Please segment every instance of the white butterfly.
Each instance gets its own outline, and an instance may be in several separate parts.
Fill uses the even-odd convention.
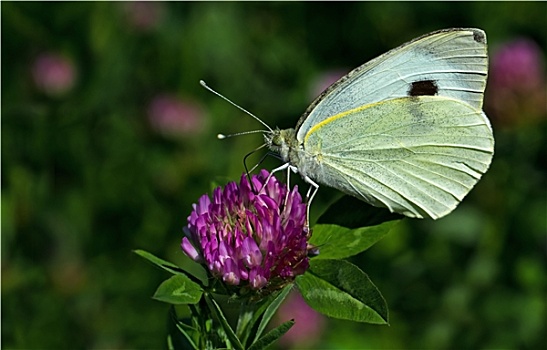
[[[273,171],[289,168],[298,173],[315,188],[311,201],[320,183],[335,188],[375,206],[388,208],[392,212],[403,214],[410,217],[439,219],[454,210],[489,167],[493,156],[494,139],[490,123],[482,110],[483,96],[487,78],[488,60],[485,32],[478,29],[448,29],[431,33],[411,41],[380,56],[355,69],[330,86],[311,104],[293,129],[266,131],[265,138],[267,146],[280,155],[285,164]]]

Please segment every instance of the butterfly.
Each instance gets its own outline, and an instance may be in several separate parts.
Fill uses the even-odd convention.
[[[489,168],[494,152],[494,139],[491,124],[482,109],[488,69],[487,40],[483,30],[455,28],[437,31],[410,41],[356,68],[335,82],[314,100],[298,121],[294,129],[270,129],[264,132],[265,144],[283,160],[284,164],[273,171],[289,169],[300,174],[315,190],[308,200],[310,204],[320,184],[332,187],[372,205],[385,208],[408,217],[438,219],[452,212]]]

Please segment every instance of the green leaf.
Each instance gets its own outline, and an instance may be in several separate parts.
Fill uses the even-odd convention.
[[[185,339],[192,348],[193,349],[197,350],[199,349],[198,347],[193,340],[191,335],[189,334],[187,329],[185,328],[183,323],[177,323],[175,324],[176,328],[180,331],[180,333],[184,335]]]
[[[356,266],[344,260],[310,260],[310,268],[305,274],[297,277],[296,283],[305,301],[314,309],[328,316],[341,319],[378,324],[388,324],[388,310],[387,305],[382,295],[365,273]]]
[[[294,284],[290,284],[283,289],[271,303],[267,308],[262,318],[256,333],[254,341],[256,342],[257,340],[263,332],[266,327],[273,316],[282,303],[286,298],[291,290]]]
[[[229,324],[220,307],[216,301],[213,298],[206,294],[205,297],[207,304],[222,326],[228,338],[232,344],[235,349],[239,350],[243,350],[244,348],[240,341]]]
[[[172,339],[171,335],[168,335],[167,338],[167,342],[168,350],[175,350]]]
[[[180,253],[180,259],[177,263],[180,269],[181,269],[195,282],[203,286],[208,286],[209,282],[210,282],[208,273],[204,265],[196,262],[181,252]]]
[[[385,222],[402,219],[404,216],[392,213],[386,208],[380,208],[372,206],[352,196],[345,195],[328,207],[328,209],[321,215],[317,221],[317,224],[333,224],[349,228],[358,228],[378,225]]]
[[[257,341],[252,344],[247,350],[261,350],[266,348],[282,336],[293,326],[295,322],[293,319],[289,321],[285,322],[279,326],[269,332]]]
[[[364,227],[356,229],[351,229],[335,225],[319,224],[314,226],[312,236],[309,243],[319,248],[319,255],[315,256],[314,259],[340,259],[349,257],[357,254],[367,249],[373,245],[386,235],[399,221],[390,221],[371,227]]]
[[[236,330],[236,335],[240,338],[243,345],[245,345],[246,340],[245,338],[247,337],[251,327],[254,326],[252,322],[253,318],[256,314],[257,305],[250,303],[246,300],[243,300],[240,305],[240,310],[237,323]]]
[[[189,348],[197,350],[199,349],[194,340],[194,335],[199,334],[199,330],[186,324],[181,320],[179,320],[175,309],[173,305],[171,305],[169,313],[169,325],[168,346],[170,350],[181,349],[189,349]]]
[[[153,264],[159,267],[164,270],[173,274],[179,274],[184,275],[188,277],[198,284],[202,284],[204,282],[203,280],[207,274],[201,265],[193,262],[195,266],[193,266],[193,271],[187,271],[192,275],[187,275],[185,270],[182,269],[178,266],[172,263],[157,257],[150,253],[143,250],[134,250],[134,253],[144,258]]]
[[[194,304],[198,303],[203,292],[202,288],[197,284],[192,281],[185,275],[175,275],[160,284],[153,297],[154,299],[172,304]]]
[[[243,345],[246,345],[249,337],[252,333],[254,337],[253,341],[256,341],[260,336],[270,320],[277,310],[292,288],[293,284],[287,286],[280,291],[278,291],[256,302],[244,302],[240,309],[236,333],[239,337]]]
[[[249,300],[243,301],[240,308],[240,312],[237,324],[236,333],[241,340],[242,344],[245,345],[249,336],[253,330],[257,325],[258,321],[274,298],[273,295],[271,295],[256,302],[252,302]]]
[[[139,249],[132,251],[135,253],[140,256],[144,258],[155,265],[169,272],[174,274],[181,273],[182,271],[178,266],[172,263],[159,258],[148,252],[143,250],[137,250]]]

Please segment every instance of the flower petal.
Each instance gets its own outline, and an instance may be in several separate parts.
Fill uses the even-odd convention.
[[[248,267],[254,267],[259,266],[262,262],[262,254],[259,248],[254,239],[248,237],[245,238],[241,247],[241,257],[242,259]]]
[[[204,262],[203,258],[191,243],[187,237],[183,237],[181,245],[181,247],[184,253],[193,260],[199,263]]]

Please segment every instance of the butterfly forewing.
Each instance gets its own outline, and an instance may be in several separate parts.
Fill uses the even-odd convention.
[[[429,34],[405,44],[378,57],[355,69],[330,87],[312,103],[297,124],[297,139],[302,142],[306,134],[313,126],[328,118],[343,112],[373,103],[390,99],[411,96],[433,95],[449,97],[465,102],[478,109],[482,108],[483,94],[486,83],[488,65],[485,33],[478,29],[450,29]]]

